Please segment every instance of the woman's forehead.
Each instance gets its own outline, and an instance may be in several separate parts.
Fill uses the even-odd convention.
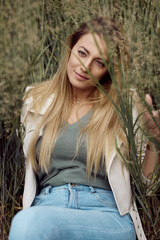
[[[84,35],[78,40],[78,42],[74,45],[77,47],[82,47],[84,48],[90,53],[94,52],[96,54],[101,55],[101,52],[104,57],[107,57],[107,47],[106,43],[104,39],[98,35],[96,34],[88,33]]]

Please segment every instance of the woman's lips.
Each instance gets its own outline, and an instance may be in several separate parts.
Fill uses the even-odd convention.
[[[76,78],[79,80],[88,80],[89,78],[82,75],[76,72],[75,71]]]

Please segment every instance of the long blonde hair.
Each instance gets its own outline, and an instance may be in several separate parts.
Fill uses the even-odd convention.
[[[42,170],[48,172],[51,155],[54,149],[55,144],[59,129],[63,127],[66,119],[68,119],[70,113],[72,100],[72,87],[68,79],[66,70],[71,50],[80,38],[86,33],[93,32],[104,38],[110,39],[111,45],[115,45],[116,53],[121,62],[123,56],[123,63],[126,67],[128,63],[128,56],[127,45],[124,32],[120,24],[108,17],[92,19],[90,22],[82,24],[79,29],[68,38],[64,56],[59,65],[57,72],[52,79],[35,85],[27,94],[25,98],[32,97],[33,100],[31,108],[35,110],[35,117],[37,117],[41,107],[45,105],[46,100],[52,95],[54,95],[52,102],[42,117],[40,122],[35,129],[35,133],[29,147],[28,156],[35,171]],[[121,127],[120,120],[111,101],[104,94],[98,87],[95,87],[91,97],[88,101],[92,104],[93,108],[91,119],[87,126],[81,131],[77,145],[77,147],[84,132],[86,133],[87,149],[87,161],[86,168],[89,176],[93,168],[94,169],[95,176],[101,163],[107,166],[111,155],[115,149],[115,137],[123,141],[125,141],[124,135]],[[108,71],[107,73],[100,82],[110,98],[118,105],[118,100],[115,88],[110,75]],[[36,161],[36,144],[39,134],[43,128],[42,142],[41,145],[39,161]],[[117,65],[114,64],[117,82],[119,87],[121,87],[121,81],[122,81]],[[117,60],[112,59],[113,63]],[[27,116],[25,120],[27,122]]]

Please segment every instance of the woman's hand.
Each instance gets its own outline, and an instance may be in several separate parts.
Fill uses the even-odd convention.
[[[155,175],[152,175],[153,171],[156,175],[157,174],[157,170],[155,169],[159,169],[158,167],[160,163],[160,156],[159,152],[156,148],[153,143],[150,143],[148,142],[146,151],[144,159],[142,163],[142,169],[143,173],[146,178],[151,179]],[[146,110],[144,114],[145,120],[146,121],[147,133],[150,135],[148,136],[154,137],[160,144],[160,111],[158,110],[152,110],[152,114],[155,121],[152,118],[150,113],[145,109]],[[148,105],[153,109],[152,99],[149,94],[146,94],[145,100]],[[155,149],[156,151],[159,154],[155,154]],[[156,124],[155,122],[156,120]]]
[[[156,138],[156,139],[160,144],[160,111],[158,110],[152,110],[153,118],[154,116],[155,121],[152,119],[151,115],[147,110],[147,108],[144,114],[147,130],[147,134],[148,132],[149,136],[151,136],[155,138]],[[151,96],[148,94],[146,94],[145,99],[146,103],[152,108],[153,108],[153,105]],[[154,122],[156,121],[156,123]]]

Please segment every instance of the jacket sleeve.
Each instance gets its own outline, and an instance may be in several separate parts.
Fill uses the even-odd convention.
[[[36,193],[37,184],[35,174],[33,170],[30,162],[27,155],[29,147],[34,131],[35,125],[35,121],[33,121],[33,113],[31,112],[32,98],[30,97],[28,98],[26,98],[23,104],[21,114],[21,123],[23,126],[23,150],[25,158],[25,180],[24,184],[23,201],[23,208],[26,208],[30,207],[32,203]],[[26,92],[32,88],[33,87],[27,87],[26,90]]]
[[[22,124],[24,124],[25,119],[28,112],[30,108],[32,101],[32,97],[28,97],[30,98],[26,98],[23,104],[21,112],[21,116],[20,119]],[[32,86],[28,86],[29,87],[26,87],[25,93],[26,95],[28,91],[33,88]]]
[[[142,126],[143,128],[144,122],[142,114],[142,110],[143,112],[142,106],[139,99],[138,95],[134,89],[133,91],[133,108],[132,112],[133,116],[133,123],[137,123],[135,124],[136,138],[137,156],[141,163],[143,162],[145,155],[147,143],[147,141],[141,129]],[[144,176],[143,172],[141,171],[143,183],[148,185],[150,184],[150,180]]]

